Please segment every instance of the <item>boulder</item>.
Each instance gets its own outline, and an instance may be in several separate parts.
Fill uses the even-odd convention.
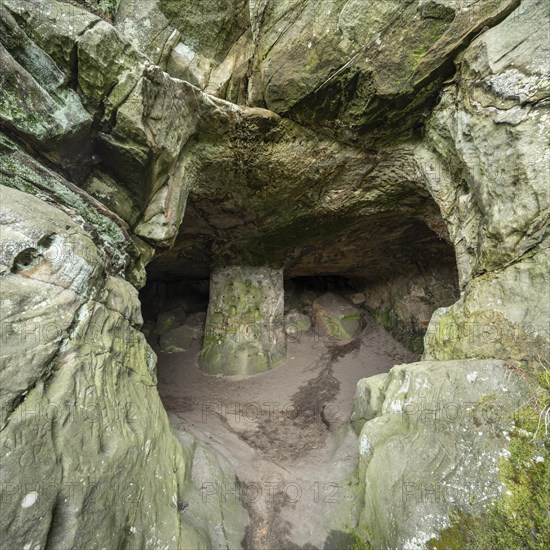
[[[288,336],[295,336],[302,332],[308,331],[311,327],[311,320],[309,315],[295,311],[290,311],[285,314],[285,331]]]
[[[265,1],[231,0],[222,4],[211,0],[190,3],[184,11],[175,0],[145,0],[137,10],[134,0],[121,0],[116,18],[116,25],[138,49],[147,53],[154,62],[178,78],[182,78],[217,96],[233,102],[267,108],[279,114],[290,113],[293,120],[300,120],[305,126],[330,132],[345,140],[368,128],[375,128],[380,132],[390,132],[401,123],[403,129],[411,128],[418,120],[418,114],[436,93],[447,72],[452,59],[480,30],[503,19],[518,4],[520,0],[487,0],[482,7],[465,5],[461,10],[455,2],[444,0],[421,0],[406,2],[382,0],[372,0],[366,10],[363,0],[334,1],[320,9],[316,2],[299,3],[294,0],[280,0],[275,5]]]
[[[148,63],[147,58],[133,48],[129,47],[127,42],[116,30],[113,26],[104,21],[99,20],[78,39],[77,59],[78,63],[78,87],[88,109],[93,113],[97,113],[106,101],[109,111],[116,107],[112,102],[112,98],[120,94],[120,88],[124,88],[127,95],[136,84],[142,71]]]
[[[265,102],[268,108],[279,113],[291,112],[293,120],[300,120],[310,127],[322,128],[349,138],[355,129],[376,128],[381,134],[400,122],[403,130],[417,117],[413,114],[423,104],[444,78],[445,65],[468,40],[486,25],[504,18],[519,2],[488,0],[481,8],[459,9],[457,3],[373,0],[366,10],[363,0],[331,3],[330,8],[320,10],[315,2],[305,5],[297,18],[295,13],[296,2],[281,2],[277,9],[266,7],[260,15],[261,26],[249,86],[249,97],[252,102]]]
[[[550,348],[550,328],[548,323],[550,311],[550,289],[549,278],[550,254],[549,241],[543,247],[504,269],[477,277],[469,283],[461,297],[455,304],[435,311],[426,333],[424,359],[443,360],[454,358],[496,358],[535,362],[548,355]]]
[[[74,4],[33,0],[23,4],[8,0],[1,12],[3,26],[9,30],[6,50],[0,50],[6,71],[3,86],[9,93],[3,94],[4,108],[0,104],[0,117],[26,141],[31,141],[53,161],[77,175],[80,184],[89,176],[89,166],[101,156],[101,168],[108,176],[94,172],[85,186],[96,194],[104,192],[109,196],[105,202],[134,227],[134,233],[155,246],[168,247],[174,242],[182,219],[190,183],[185,176],[185,164],[180,157],[183,147],[194,133],[198,117],[196,89],[188,83],[171,78],[142,53],[134,48],[113,26]],[[94,126],[94,154],[92,158],[91,122]],[[66,83],[74,82],[78,96]],[[39,48],[28,36],[40,43]],[[107,178],[117,180],[112,185]]]
[[[189,482],[179,507],[180,512],[185,515],[185,525],[192,527],[188,531],[190,536],[182,539],[181,548],[187,550],[214,548],[240,548],[250,521],[247,513],[243,506],[246,502],[244,498],[229,496],[234,489],[239,490],[239,482],[235,474],[234,466],[226,456],[213,452],[209,446],[201,444],[198,440],[186,432],[187,426],[177,414],[169,413],[170,422],[186,454],[192,458],[189,470]],[[196,535],[203,532],[206,526],[210,541],[208,546],[204,546],[204,538]]]
[[[359,530],[366,535],[374,548],[424,548],[424,544],[450,523],[450,515],[457,511],[474,514],[482,512],[491,500],[499,496],[501,488],[497,475],[499,458],[505,456],[513,421],[513,412],[528,400],[531,392],[525,378],[517,376],[506,362],[495,360],[473,360],[468,361],[424,362],[396,366],[386,375],[378,375],[374,381],[361,381],[354,403],[354,416],[366,420],[359,437],[359,480],[363,488],[364,506],[359,519]]]
[[[107,206],[111,211],[115,213],[130,226],[134,226],[140,216],[140,210],[135,197],[123,186],[118,182],[106,174],[98,170],[94,170],[86,181],[82,184],[82,188],[89,194]]]
[[[171,0],[147,0],[140,2],[137,10],[134,0],[120,0],[114,24],[131,42],[138,49],[146,53],[152,61],[175,77],[185,80],[202,89],[223,97],[229,96],[233,100],[243,98],[246,90],[244,85],[249,58],[253,50],[250,30],[246,28],[249,22],[247,1],[241,0],[231,0],[224,4],[211,0],[189,3],[183,11],[179,2]]]
[[[109,169],[131,194],[135,202],[143,211],[134,231],[136,235],[157,246],[168,247],[174,242],[183,217],[190,183],[185,173],[186,164],[180,155],[186,143],[195,132],[198,115],[196,108],[196,90],[188,83],[171,78],[156,66],[148,65],[139,72],[132,85],[125,84],[128,74],[121,75],[107,102],[110,110],[116,113],[115,122],[109,132],[101,132],[98,138],[98,149],[104,158]]]
[[[202,343],[204,332],[204,327],[206,319],[206,314],[202,313],[197,313],[187,317],[183,323],[162,332],[159,339],[159,345],[162,352],[169,353],[174,353],[186,351],[191,347],[194,342]]]
[[[76,4],[55,0],[29,0],[22,2],[15,0],[3,0],[2,4],[5,9],[12,14],[22,28],[37,45],[54,60],[57,65],[67,77],[74,76],[78,41],[88,30],[101,21],[99,17],[84,9]]]
[[[361,292],[356,292],[358,293],[353,293],[349,298],[354,305],[358,306],[363,304],[366,302],[366,298],[365,294]]]
[[[360,332],[362,327],[360,310],[354,306],[342,296],[329,292],[324,294],[313,302],[313,311],[317,325],[329,336],[338,340],[350,340],[357,336]]]
[[[166,311],[160,312],[157,318],[155,329],[156,334],[161,335],[172,329],[176,326],[183,324],[186,316],[186,312],[184,307],[179,306]]]

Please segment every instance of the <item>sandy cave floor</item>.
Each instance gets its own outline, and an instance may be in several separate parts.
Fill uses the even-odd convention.
[[[351,529],[357,501],[354,491],[357,482],[353,474],[357,457],[357,438],[349,422],[356,383],[362,378],[388,371],[393,365],[416,361],[418,357],[406,349],[378,324],[370,319],[361,334],[355,341],[342,345],[309,331],[289,343],[287,363],[265,373],[244,377],[218,377],[205,375],[198,368],[199,345],[186,352],[172,354],[158,353],[158,385],[159,393],[173,425],[193,435],[204,445],[221,454],[231,463],[241,483],[251,484],[253,498],[242,497],[251,519],[242,546],[250,550],[346,548],[346,530]]]

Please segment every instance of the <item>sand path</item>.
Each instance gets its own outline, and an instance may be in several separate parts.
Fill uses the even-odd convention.
[[[242,547],[252,550],[346,548],[347,534],[358,510],[357,483],[354,474],[357,456],[357,437],[348,422],[358,379],[388,371],[393,365],[417,360],[417,356],[407,350],[374,321],[370,320],[358,339],[345,345],[337,344],[312,332],[304,334],[288,345],[288,359],[286,363],[266,373],[245,377],[216,377],[204,375],[198,368],[198,346],[186,352],[174,354],[158,353],[159,393],[173,423],[194,436],[206,446],[221,454],[231,463],[244,487],[241,500],[252,518]]]

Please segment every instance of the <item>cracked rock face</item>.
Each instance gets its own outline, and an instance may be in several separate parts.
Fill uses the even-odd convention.
[[[135,0],[121,0],[116,25],[131,36],[136,47],[150,52],[156,62],[169,71],[194,83],[207,92],[234,102],[264,107],[278,113],[285,113],[304,124],[346,138],[373,128],[385,133],[384,127],[400,118],[405,125],[414,126],[414,110],[423,105],[442,81],[442,70],[469,39],[485,27],[502,19],[519,4],[519,0],[486,1],[481,8],[476,2],[371,1],[367,10],[360,0],[301,1],[287,0],[279,2],[234,0],[222,3],[203,0],[194,2],[185,10],[180,10],[179,2],[171,0],[148,0],[145,10],[136,9]],[[208,14],[208,23],[204,24],[204,14]]]
[[[476,39],[461,58],[456,80],[444,89],[441,101],[430,118],[425,141],[418,149],[432,194],[440,206],[456,250],[459,276],[464,293],[458,303],[433,317],[426,358],[448,359],[459,357],[493,357],[520,359],[547,355],[549,336],[547,314],[550,302],[548,279],[548,223],[550,208],[548,188],[548,151],[542,134],[547,128],[550,114],[548,104],[548,70],[542,62],[549,54],[545,25],[532,25],[536,21],[547,20],[548,8],[544,2],[532,1],[523,5],[499,25]]]
[[[380,545],[422,544],[446,523],[446,511],[431,503],[400,519],[385,512],[397,508],[406,515],[387,470],[400,471],[402,456],[415,457],[412,483],[424,483],[422,459],[434,432],[422,425],[401,425],[392,414],[403,378],[451,381],[461,398],[480,399],[487,388],[494,389],[504,414],[515,407],[495,387],[509,361],[529,363],[547,355],[549,343],[547,135],[548,128],[547,1],[374,0],[367,10],[360,0],[209,1],[136,0],[120,0],[113,25],[73,3],[50,0],[0,1],[0,275],[2,330],[1,403],[2,536],[12,547],[109,548],[178,548],[239,547],[247,521],[246,512],[237,504],[229,510],[202,505],[199,472],[231,482],[234,474],[189,437],[174,438],[156,390],[155,357],[140,331],[142,322],[137,292],[146,282],[146,265],[152,277],[214,277],[202,357],[203,367],[219,374],[254,373],[274,366],[285,357],[282,278],[336,274],[353,279],[369,310],[403,341],[420,350],[428,362],[395,368],[387,377],[366,383],[352,420],[362,428],[360,471],[365,488],[365,506],[358,524]],[[480,444],[483,482],[472,468],[459,475],[460,484],[491,490],[497,486],[489,460],[502,450],[489,433],[470,437],[450,463],[436,453],[428,460],[459,468],[469,463],[464,450]],[[232,339],[233,330],[253,325],[263,328],[243,342]],[[432,514],[435,519],[424,534],[413,537],[417,524]],[[412,384],[403,399],[419,400],[422,386]],[[450,430],[444,445],[458,446],[463,435]],[[474,371],[488,378],[471,382]]]

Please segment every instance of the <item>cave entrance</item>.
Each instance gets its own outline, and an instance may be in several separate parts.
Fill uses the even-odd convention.
[[[250,376],[210,376],[200,370],[201,334],[209,299],[209,279],[186,279],[170,280],[151,277],[142,294],[146,334],[158,357],[158,390],[176,435],[187,442],[190,434],[222,461],[222,470],[236,472],[241,487],[253,487],[254,491],[238,492],[239,503],[248,510],[250,519],[243,548],[323,547],[326,541],[345,537],[343,516],[346,502],[352,503],[354,498],[357,449],[357,437],[349,422],[357,381],[362,378],[386,372],[395,364],[418,359],[368,315],[360,298],[351,278],[330,275],[286,278],[284,282],[285,320],[295,330],[287,333],[287,357],[284,363],[264,373]],[[359,333],[347,341],[330,338],[317,326],[314,303],[328,294],[346,302],[358,312]],[[215,480],[232,499],[234,488],[230,480]],[[213,481],[207,469],[199,475],[208,488]],[[324,307],[333,307],[330,299]]]
[[[249,513],[250,522],[243,548],[325,547],[342,533],[347,502],[354,503],[356,483],[357,437],[349,421],[358,380],[387,372],[393,365],[414,362],[420,357],[423,336],[432,313],[438,307],[451,305],[458,297],[457,273],[453,248],[430,229],[402,222],[396,235],[408,237],[400,243],[394,242],[375,257],[375,246],[368,242],[363,264],[338,272],[333,265],[317,263],[319,249],[313,249],[284,271],[279,270],[277,282],[259,272],[239,268],[227,279],[229,286],[213,284],[214,275],[187,277],[152,267],[146,287],[141,292],[146,335],[158,356],[158,390],[173,427],[182,441],[192,435],[236,473],[241,487],[254,486],[254,500],[237,496]],[[228,302],[226,309],[248,308],[253,318],[256,311],[254,300],[269,297],[254,283],[256,274],[284,297],[282,311],[286,343],[286,360],[276,367],[257,375],[211,376],[200,368],[208,307],[230,287],[233,300],[238,299],[240,290],[253,296],[241,303]],[[213,482],[205,472],[204,483]],[[413,233],[418,240],[411,245]]]

